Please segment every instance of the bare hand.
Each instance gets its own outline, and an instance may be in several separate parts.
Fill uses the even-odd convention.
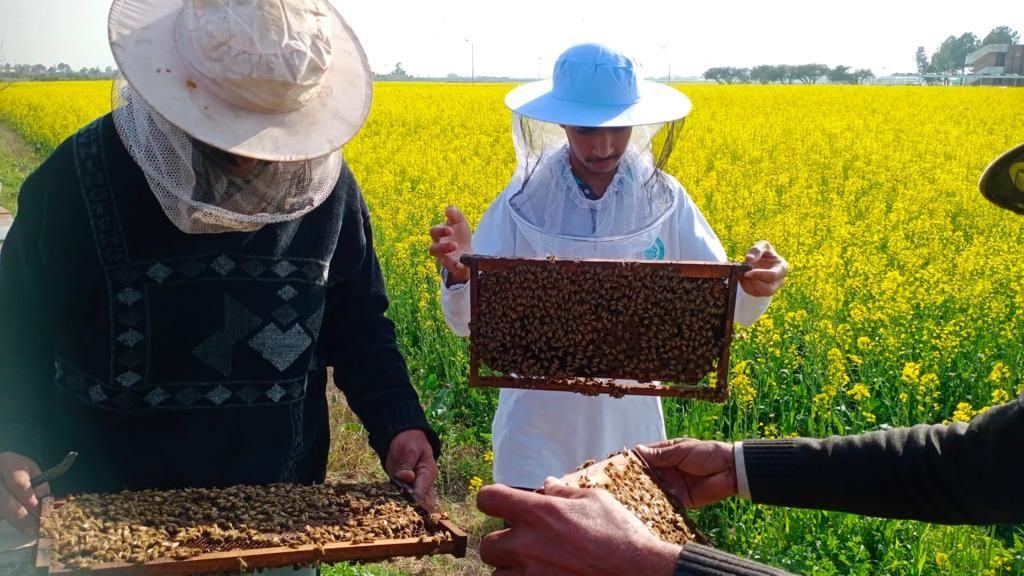
[[[430,512],[437,510],[437,497],[434,483],[438,475],[438,467],[434,458],[433,449],[423,431],[418,429],[404,431],[395,436],[391,442],[385,462],[385,469],[388,475],[410,485]]]
[[[781,256],[774,249],[768,241],[760,240],[746,253],[745,262],[753,267],[740,278],[740,284],[745,292],[750,295],[760,297],[771,296],[785,283],[785,279],[789,272],[789,263]]]
[[[472,235],[468,222],[459,209],[454,206],[448,206],[445,211],[446,223],[434,226],[430,229],[431,243],[429,250],[430,255],[434,256],[437,263],[448,272],[447,286],[466,283],[469,279],[469,268],[463,264],[459,260],[462,255],[472,253],[471,239]]]
[[[39,497],[49,494],[49,484],[34,487],[30,484],[30,478],[41,473],[41,469],[36,462],[25,456],[12,452],[0,453],[0,513],[12,526],[26,534],[34,534],[38,528],[39,506]]]
[[[633,574],[671,575],[681,548],[659,539],[635,516],[604,490],[571,488],[554,478],[547,478],[543,494],[518,490],[501,485],[484,486],[478,493],[477,504],[481,511],[491,516],[503,518],[511,524],[510,528],[485,535],[480,546],[480,559],[496,568],[494,574],[565,575],[610,575]]]
[[[704,441],[681,438],[638,446],[637,450],[649,466],[653,467],[670,486],[685,507],[699,507],[715,503],[738,493],[734,448],[733,444],[715,441]]]

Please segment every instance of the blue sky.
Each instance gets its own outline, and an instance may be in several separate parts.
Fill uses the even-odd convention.
[[[1007,25],[1024,34],[1024,15],[1016,0],[974,0],[967,2],[908,0],[864,0],[857,3],[798,0],[630,1],[525,0],[503,3],[462,0],[331,0],[360,37],[375,72],[389,72],[398,61],[413,75],[443,76],[449,73],[487,75],[529,78],[549,76],[553,61],[564,48],[581,41],[602,41],[619,47],[640,61],[648,75],[697,76],[709,67],[812,62],[872,69],[876,75],[913,71],[916,46],[923,45],[930,53],[948,36],[970,31],[982,37],[995,26]],[[113,65],[106,39],[107,0],[0,0],[0,62],[56,64],[63,61],[74,67]]]

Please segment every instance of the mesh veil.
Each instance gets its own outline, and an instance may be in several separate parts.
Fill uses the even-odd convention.
[[[297,219],[322,204],[331,193],[339,177],[343,162],[340,150],[318,158],[295,162],[259,162],[242,176],[231,170],[230,155],[198,142],[169,122],[147,104],[123,78],[119,76],[113,84],[113,117],[118,134],[133,159],[142,170],[164,213],[182,232],[194,234],[253,231],[267,224]]]
[[[677,189],[663,171],[681,131],[683,120],[633,127],[629,143],[606,193],[599,200],[588,199],[579,188],[570,168],[568,139],[562,126],[513,114],[513,138],[518,166],[506,195],[511,214],[536,255],[587,258],[636,258],[655,241],[661,225],[674,210],[679,198]]]

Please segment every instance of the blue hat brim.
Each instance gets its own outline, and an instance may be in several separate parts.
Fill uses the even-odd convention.
[[[611,127],[634,126],[674,121],[685,117],[691,111],[692,105],[688,97],[671,86],[644,80],[638,81],[638,100],[630,105],[609,106],[559,99],[552,95],[552,80],[542,80],[516,87],[506,95],[505,103],[513,112],[532,119],[564,125],[594,127]]]

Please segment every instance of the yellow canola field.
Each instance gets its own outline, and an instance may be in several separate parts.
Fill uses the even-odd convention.
[[[976,190],[978,176],[991,158],[1023,139],[1024,91],[995,88],[678,85],[695,103],[668,171],[684,184],[736,261],[758,239],[768,239],[793,265],[789,280],[761,321],[740,331],[732,353],[731,399],[725,406],[665,402],[670,433],[728,439],[860,432],[881,426],[962,420],[1024,392],[1024,220],[987,203]],[[344,151],[373,212],[375,237],[393,302],[391,311],[412,372],[435,421],[451,437],[468,429],[485,444],[495,396],[466,388],[467,344],[449,333],[439,313],[436,268],[426,253],[428,227],[441,221],[446,204],[459,205],[474,224],[507,181],[514,167],[509,113],[502,104],[510,85],[377,83],[369,122]],[[742,504],[701,518],[705,526],[722,528],[717,542],[729,548],[785,557],[786,541],[802,537],[789,521],[807,524],[807,542],[827,541],[796,568],[815,573],[1011,574],[1010,554],[988,533],[889,524],[802,512],[752,512],[753,506]],[[0,94],[0,119],[43,150],[51,149],[79,126],[110,109],[109,82],[18,84]],[[917,542],[908,553],[901,547],[846,559],[844,540],[873,537],[877,531],[885,542]]]
[[[993,156],[1024,137],[1017,121],[1024,109],[1019,91],[994,88],[679,85],[695,104],[668,170],[685,185],[735,260],[757,239],[769,239],[791,262],[794,273],[766,316],[747,332],[734,355],[736,401],[750,409],[781,390],[810,409],[794,432],[811,433],[884,422],[901,424],[954,418],[960,403],[979,409],[1022,388],[1021,322],[1015,317],[1024,300],[1020,282],[1022,220],[983,202],[976,190],[977,176]],[[373,210],[376,238],[406,342],[427,371],[456,379],[464,365],[464,347],[448,336],[436,308],[436,269],[425,251],[428,226],[440,221],[446,204],[457,204],[475,222],[508,180],[514,166],[509,113],[501,103],[509,85],[377,83],[369,122],[344,151]],[[17,83],[0,96],[0,118],[45,152],[110,106],[110,82]],[[840,404],[850,411],[840,422],[831,417]],[[800,394],[791,390],[798,375]],[[780,423],[755,420],[759,427]]]

